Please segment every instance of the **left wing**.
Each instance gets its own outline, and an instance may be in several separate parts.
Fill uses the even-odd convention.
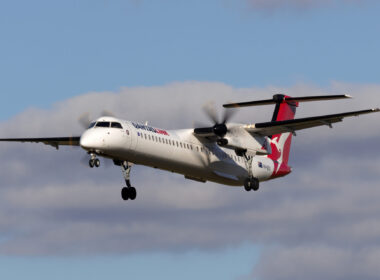
[[[320,116],[304,118],[297,119],[291,120],[277,121],[253,124],[244,126],[244,127],[248,132],[264,136],[269,136],[288,132],[295,133],[295,131],[314,127],[326,125],[331,127],[333,123],[341,122],[345,117],[358,116],[363,114],[367,114],[376,112],[380,112],[380,108],[375,108],[377,109],[372,109],[359,111],[349,112],[338,114]]]
[[[42,143],[55,147],[57,150],[61,145],[70,146],[79,146],[80,141],[80,137],[74,136],[76,137],[62,137],[42,138],[16,138],[0,139],[1,142],[23,142],[38,143]]]

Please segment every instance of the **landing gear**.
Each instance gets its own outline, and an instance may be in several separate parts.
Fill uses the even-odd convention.
[[[247,191],[252,191],[250,190],[258,191],[259,189],[259,180],[257,178],[251,177],[252,178],[247,178],[244,183],[244,189]]]
[[[92,153],[90,155],[91,157],[89,161],[89,164],[90,168],[96,167],[97,169],[100,165],[100,160],[96,158],[96,155]]]
[[[120,164],[122,169],[123,174],[127,187],[122,188],[121,193],[122,199],[125,200],[129,200],[127,199],[134,200],[135,200],[137,195],[137,192],[135,188],[131,186],[130,179],[130,173],[132,165],[132,164],[126,161],[125,161]]]
[[[121,191],[121,195],[123,200],[129,200],[127,199],[134,200],[135,200],[137,195],[136,189],[133,187],[123,187]]]
[[[250,190],[258,191],[259,189],[259,180],[253,176],[252,167],[253,157],[251,156],[247,156],[246,151],[240,151],[240,156],[244,156],[247,170],[248,172],[248,178],[245,179],[244,184],[244,189],[247,191],[252,191]],[[235,152],[238,154],[238,151]]]

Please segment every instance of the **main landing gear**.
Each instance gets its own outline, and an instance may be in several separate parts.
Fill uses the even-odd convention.
[[[247,156],[246,152],[244,152],[240,155],[244,156],[245,160],[246,167],[248,172],[248,178],[245,179],[244,184],[244,189],[247,191],[252,191],[250,190],[258,191],[259,189],[259,180],[253,176],[252,166],[253,158],[252,156]]]
[[[135,200],[137,195],[137,192],[135,188],[131,186],[130,180],[130,176],[131,168],[133,164],[126,161],[124,161],[114,160],[114,164],[117,165],[121,166],[121,167],[126,185],[126,187],[123,187],[121,191],[121,196],[123,200]],[[100,165],[100,161],[97,157],[96,159],[96,154],[90,152],[90,156],[89,165],[92,168],[97,167],[97,169]]]
[[[251,177],[249,178],[247,178],[244,182],[244,189],[247,191],[252,191],[250,190],[258,191],[259,189],[259,180],[257,178]]]
[[[137,195],[136,189],[135,188],[131,186],[130,179],[130,173],[132,165],[132,164],[126,161],[125,161],[121,163],[121,166],[123,174],[127,187],[122,188],[121,193],[122,199],[124,200],[129,200],[127,199],[134,200],[135,200]]]

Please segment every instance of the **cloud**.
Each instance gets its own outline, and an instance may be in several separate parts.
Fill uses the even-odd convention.
[[[291,163],[295,171],[287,177],[264,183],[258,193],[247,193],[241,188],[232,188],[210,183],[203,184],[187,180],[179,175],[135,165],[132,171],[132,182],[138,189],[137,201],[124,203],[120,197],[120,189],[123,185],[122,173],[117,166],[90,169],[80,163],[84,153],[78,148],[61,148],[58,152],[51,147],[38,144],[0,143],[0,156],[0,253],[7,255],[83,255],[126,254],[134,252],[205,250],[215,250],[248,242],[260,245],[264,253],[252,276],[262,279],[291,279],[314,275],[332,279],[348,278],[355,269],[357,278],[370,279],[379,272],[375,261],[379,254],[380,234],[379,178],[380,162],[378,114],[349,119],[335,125],[333,130],[323,127],[299,132],[293,143]],[[334,82],[327,88],[299,84],[289,88],[274,87],[237,89],[221,83],[184,82],[155,87],[124,88],[117,92],[92,92],[59,102],[47,110],[33,108],[0,124],[1,137],[33,137],[79,135],[82,129],[76,120],[85,111],[95,117],[106,108],[122,118],[144,122],[148,119],[152,125],[165,128],[191,127],[194,121],[209,123],[201,108],[208,100],[214,100],[219,108],[225,101],[245,101],[269,97],[281,91],[296,96],[324,94],[350,93],[356,97],[352,100],[301,104],[296,115],[300,117],[376,107],[380,106],[379,85],[359,85]],[[257,122],[270,120],[273,107],[241,108],[232,121],[241,122]],[[298,263],[302,264],[303,270],[295,269]]]

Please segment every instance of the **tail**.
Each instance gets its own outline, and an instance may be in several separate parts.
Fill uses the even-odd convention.
[[[299,102],[307,102],[329,100],[352,98],[348,95],[331,95],[315,96],[293,97],[277,94],[272,99],[224,104],[223,107],[228,108],[233,108],[253,106],[270,105],[274,104],[276,105],[272,120],[272,122],[290,120],[294,119]],[[272,178],[284,176],[290,173],[291,169],[288,165],[289,158],[292,139],[292,133],[283,133],[270,136],[270,140],[272,153],[267,157],[274,161],[274,171],[272,175]]]
[[[292,139],[292,133],[283,133],[270,136],[270,140],[272,152],[268,157],[274,161],[274,171],[271,177],[279,177],[284,176],[290,173],[291,169],[288,165]],[[296,109],[298,106],[298,102],[286,99],[291,97],[283,95],[277,94],[273,98],[276,102],[276,106],[273,114],[272,121],[279,121],[290,120],[294,119],[296,113]]]

